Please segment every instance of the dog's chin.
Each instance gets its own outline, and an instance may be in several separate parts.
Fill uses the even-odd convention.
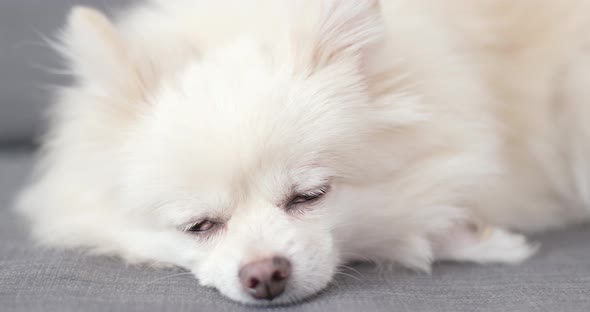
[[[287,289],[286,292],[271,300],[256,299],[244,292],[238,295],[228,293],[218,289],[222,295],[226,296],[231,300],[244,305],[256,307],[264,307],[287,306],[297,304],[313,298],[321,294],[327,287],[329,283],[328,282],[323,285],[316,287],[309,285],[310,289]]]
[[[200,283],[204,286],[214,288],[223,296],[235,302],[246,305],[251,306],[269,307],[272,306],[284,306],[296,304],[309,300],[321,294],[329,285],[333,278],[333,272],[329,272],[323,277],[319,279],[316,278],[313,283],[308,282],[304,283],[298,282],[287,286],[284,293],[270,300],[256,299],[246,292],[238,287],[222,287]]]

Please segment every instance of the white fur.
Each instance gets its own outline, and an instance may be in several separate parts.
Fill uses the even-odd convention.
[[[427,271],[434,260],[519,263],[535,251],[521,236],[508,231],[538,231],[584,221],[590,216],[590,72],[589,1],[580,0],[526,0],[522,1],[416,0],[358,1],[349,0],[295,1],[257,0],[237,1],[154,0],[126,11],[113,23],[93,9],[74,8],[59,46],[78,82],[61,90],[53,110],[50,130],[45,138],[37,175],[19,201],[19,210],[31,220],[34,234],[43,243],[68,247],[87,247],[96,252],[117,254],[129,260],[174,264],[191,270],[203,285],[213,286],[234,300],[260,304],[240,288],[237,271],[245,262],[278,254],[287,257],[294,266],[286,291],[272,303],[293,302],[324,289],[341,263],[353,260],[392,262]],[[315,189],[329,180],[332,190],[320,201],[296,213],[285,212],[281,204],[290,193]],[[225,221],[224,230],[205,240],[179,230],[204,217]],[[473,225],[495,228],[482,236]]]

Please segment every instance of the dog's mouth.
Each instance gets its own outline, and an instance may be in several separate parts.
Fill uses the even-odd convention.
[[[244,292],[247,301],[239,301],[250,306],[260,306],[285,307],[300,304],[311,301],[324,294],[329,289],[330,281],[333,279],[331,278],[323,285],[319,285],[312,290],[307,287],[311,286],[303,287],[295,282],[287,281],[284,291],[280,294],[275,296],[264,298],[257,298],[246,291]]]
[[[286,291],[281,295],[276,297],[271,300],[261,299],[256,299],[242,303],[248,306],[259,307],[271,307],[275,308],[286,307],[302,304],[312,301],[321,296],[330,288],[328,287],[324,287],[316,291],[305,294],[301,294],[295,295],[297,291],[288,287]]]
[[[213,288],[221,295],[230,300],[247,306],[262,307],[279,307],[296,305],[313,300],[324,293],[328,287],[332,278],[322,284],[314,285],[307,283],[302,284],[292,276],[283,281],[284,276],[274,276],[276,284],[267,284],[273,282],[257,281],[247,281],[248,274],[244,273],[237,278],[240,280],[240,288],[237,292],[233,291],[228,292],[225,288],[219,287],[219,285],[204,285],[204,286]],[[252,284],[244,286],[245,281]],[[284,284],[284,289],[280,290],[283,286],[280,283]]]

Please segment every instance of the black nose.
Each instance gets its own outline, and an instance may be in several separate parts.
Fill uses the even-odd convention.
[[[241,268],[239,272],[239,276],[242,287],[256,299],[262,299],[271,300],[284,292],[287,282],[291,272],[291,264],[285,257],[273,257],[248,263]]]

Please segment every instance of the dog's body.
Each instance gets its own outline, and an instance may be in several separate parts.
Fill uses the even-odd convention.
[[[62,91],[53,113],[53,122],[36,181],[23,196],[19,208],[33,221],[35,235],[45,243],[70,247],[83,246],[101,252],[118,254],[129,260],[169,263],[191,269],[204,285],[213,286],[236,301],[259,303],[261,297],[285,303],[311,295],[327,285],[339,264],[353,259],[392,262],[427,271],[434,260],[519,263],[533,252],[522,236],[509,231],[534,232],[586,221],[590,216],[590,57],[590,2],[582,0],[471,1],[467,0],[305,1],[224,1],[152,0],[151,4],[132,9],[114,26],[95,10],[77,9],[72,13],[62,48],[79,83]],[[257,290],[248,274],[260,279],[261,269],[243,270],[251,263],[278,256],[287,260],[276,272],[287,280],[280,290]]]

